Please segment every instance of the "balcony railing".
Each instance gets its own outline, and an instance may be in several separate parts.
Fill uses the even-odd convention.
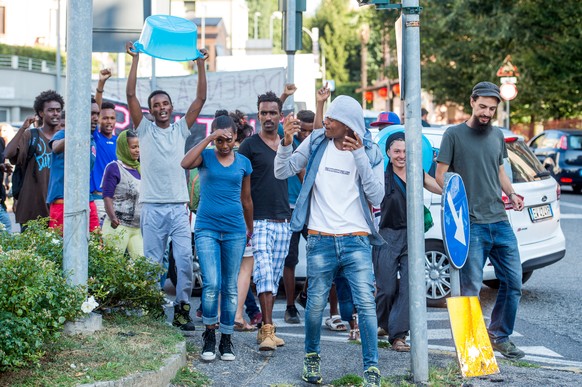
[[[56,64],[55,62],[33,58],[17,56],[15,55],[0,55],[0,69],[14,69],[34,72],[38,72],[52,74],[57,74]],[[61,75],[65,75],[64,71],[64,67],[61,63]]]

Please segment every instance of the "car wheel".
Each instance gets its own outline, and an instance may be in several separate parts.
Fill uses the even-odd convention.
[[[192,291],[191,295],[199,298],[202,294],[202,277],[200,267],[194,246],[193,249],[193,261],[192,266],[193,272]],[[176,286],[177,280],[177,272],[174,259],[172,245],[170,241],[168,257],[168,276],[174,286]]]
[[[572,187],[574,192],[578,194],[582,192],[582,185],[580,184],[574,184]]]
[[[483,283],[487,286],[493,289],[499,289],[500,285],[500,281],[497,279],[493,279],[495,280],[484,280]],[[528,271],[530,272],[523,272],[522,275],[522,284],[525,284],[531,277],[533,273],[533,271]]]
[[[427,305],[431,307],[439,307],[444,306],[445,300],[450,294],[451,290],[450,279],[450,264],[449,259],[445,252],[444,246],[442,241],[430,240],[425,243],[425,275],[426,291]]]

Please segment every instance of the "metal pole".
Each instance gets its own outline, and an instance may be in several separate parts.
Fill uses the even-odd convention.
[[[201,48],[205,48],[205,32],[206,28],[205,13],[205,6],[203,5],[201,5],[202,16],[201,17]]]
[[[423,201],[418,199],[423,197],[423,187],[421,113],[420,39],[419,0],[403,0],[402,5],[404,22],[403,39],[404,50],[403,67],[406,68],[404,85],[405,89],[405,120],[407,173],[407,215],[409,266],[409,278],[410,300],[409,308],[411,335],[411,367],[413,374],[414,382],[420,383],[428,381],[428,348],[427,325],[425,276],[425,261],[423,212]]]
[[[89,192],[90,136],[91,57],[92,37],[92,0],[68,0],[67,25],[68,46],[67,51],[71,59],[67,65],[67,127],[65,160],[64,217],[64,246],[63,269],[66,274],[69,283],[75,285],[86,285],[88,274],[88,233],[89,207],[88,196]]]
[[[294,53],[292,53],[287,56],[288,61],[287,68],[287,83],[294,83]],[[294,95],[290,95],[285,102],[289,105],[291,109],[294,113],[295,108],[294,107]]]
[[[56,42],[56,70],[55,91],[61,95],[61,77],[62,73],[61,68],[61,53],[60,24],[61,0],[57,0],[57,4],[56,27],[57,31]]]
[[[254,38],[255,40],[258,39],[258,16],[262,15],[261,14],[260,12],[256,11],[254,14]]]
[[[506,128],[509,130],[511,130],[510,125],[510,100],[506,100]]]
[[[294,83],[294,62],[295,48],[297,45],[295,32],[296,14],[296,5],[295,1],[287,0],[285,31],[287,42],[287,48],[291,47],[294,49],[286,51],[288,55],[287,57],[288,61],[287,72],[287,83]],[[287,98],[286,102],[293,112],[295,111],[294,104],[294,95],[292,95]]]

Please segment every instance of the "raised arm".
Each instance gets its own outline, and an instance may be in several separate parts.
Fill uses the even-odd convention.
[[[31,124],[35,122],[36,118],[35,116],[28,116],[23,123],[13,138],[6,146],[4,152],[4,156],[6,159],[10,159],[14,158],[17,154],[18,150],[18,146],[25,131],[29,128]]]
[[[208,136],[203,139],[186,153],[186,154],[181,162],[181,167],[185,169],[192,169],[197,167],[201,164],[203,160],[201,156],[202,151],[207,148],[209,144],[219,138],[222,138],[224,141],[233,140],[233,136],[231,131],[227,129],[217,129]]]
[[[317,91],[316,96],[316,111],[314,121],[314,129],[321,128],[323,127],[323,111],[326,100],[330,97],[331,93],[330,88],[329,90],[327,81],[324,86]]]
[[[285,87],[282,94],[281,93],[280,99],[283,105],[285,103],[286,99],[290,96],[294,94],[297,89],[296,85],[292,83],[288,83],[290,84],[285,84]]]
[[[188,128],[189,128],[194,124],[200,113],[206,100],[207,92],[207,83],[206,76],[205,61],[208,57],[208,51],[205,49],[200,49],[200,52],[204,55],[200,58],[196,59],[196,61],[198,72],[198,80],[196,97],[190,106],[185,116],[186,123]]]
[[[106,81],[111,77],[111,70],[107,68],[106,69],[102,69],[99,74],[99,78],[96,90],[95,99],[99,107],[100,110],[101,108],[102,102],[104,89]]]
[[[132,61],[127,81],[126,90],[126,96],[130,113],[135,129],[137,129],[143,118],[143,115],[140,103],[136,95],[137,70],[139,59],[139,53],[136,51],[132,42],[126,42],[126,53],[132,57]]]

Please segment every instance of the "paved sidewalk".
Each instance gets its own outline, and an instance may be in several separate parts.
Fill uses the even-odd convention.
[[[230,362],[217,360],[210,362],[204,362],[197,356],[193,362],[194,367],[212,379],[212,386],[271,386],[275,385],[296,386],[308,386],[301,379],[303,352],[303,324],[295,326],[280,324],[277,334],[286,341],[286,345],[273,352],[259,352],[256,342],[256,332],[235,332],[233,339],[237,360]],[[579,369],[567,370],[540,366],[540,368],[526,367],[524,363],[512,363],[498,356],[498,361],[501,372],[496,375],[467,379],[467,386],[567,386],[582,385],[582,376]],[[333,332],[323,327],[322,332],[321,350],[323,381],[327,384],[348,374],[362,375],[361,345],[347,342],[347,332]],[[386,348],[379,348],[379,368],[383,377],[399,377],[410,375],[411,369],[410,353],[398,353]],[[456,363],[454,352],[429,350],[429,367],[445,368]],[[185,338],[199,348],[203,347],[201,335],[204,329],[201,321],[196,319],[197,331],[193,336]],[[278,300],[275,308],[274,317],[275,323],[283,320],[284,300]],[[198,306],[198,299],[192,299],[193,308]]]

